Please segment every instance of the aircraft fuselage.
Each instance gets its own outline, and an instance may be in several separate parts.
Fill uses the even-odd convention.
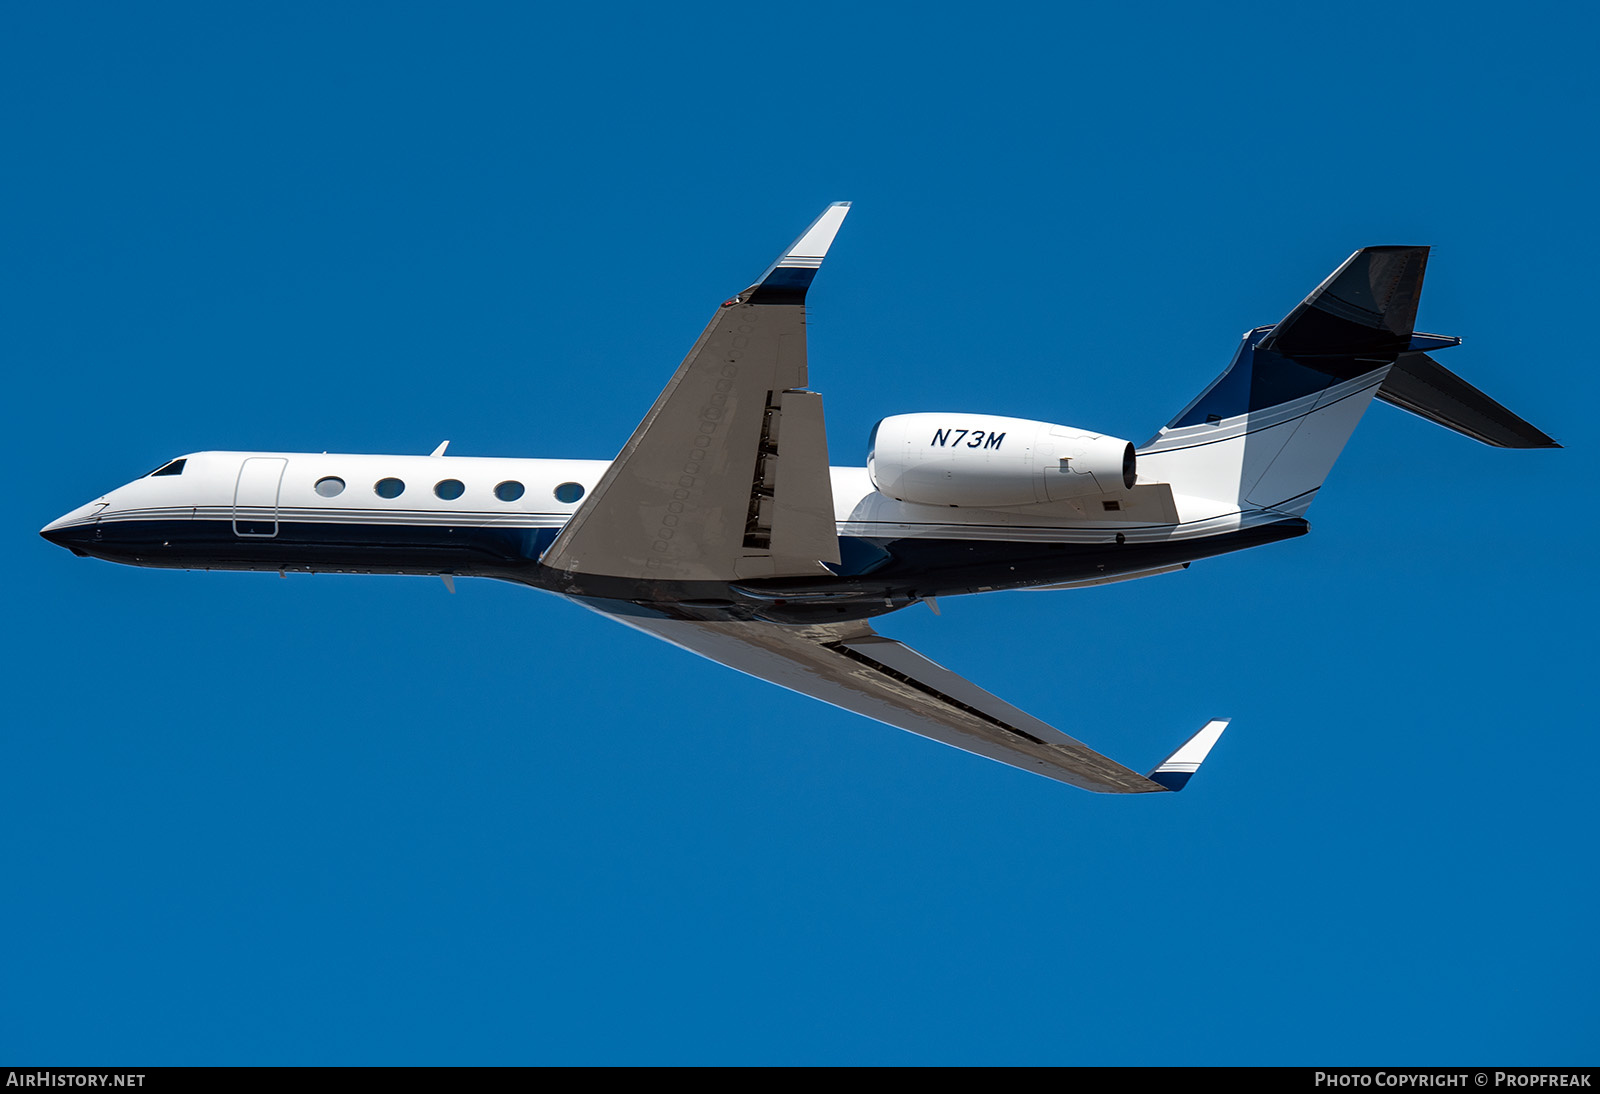
[[[84,556],[138,566],[179,569],[432,575],[490,577],[576,597],[633,605],[633,611],[700,619],[729,618],[791,622],[868,618],[931,597],[995,590],[1105,581],[1180,567],[1189,561],[1302,534],[1306,522],[1291,518],[1201,520],[1185,535],[1181,526],[1086,525],[996,512],[899,503],[875,492],[864,468],[830,468],[842,559],[831,576],[722,582],[647,581],[568,573],[542,565],[539,559],[610,465],[609,461],[259,452],[204,452],[184,456],[65,515],[42,530],[44,537]]]

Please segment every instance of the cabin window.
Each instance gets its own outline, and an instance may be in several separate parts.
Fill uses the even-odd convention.
[[[496,486],[494,492],[497,498],[505,502],[513,502],[521,498],[525,492],[525,487],[520,482],[512,481],[505,481]]]
[[[337,496],[342,493],[346,485],[343,479],[335,476],[321,478],[315,483],[314,490],[319,496],[330,498]]]
[[[173,460],[150,473],[147,477],[173,476],[181,475],[186,464],[186,457]]]
[[[437,483],[434,489],[435,495],[444,500],[454,500],[460,498],[464,492],[464,484],[458,480],[446,479]]]
[[[391,499],[399,497],[405,491],[405,485],[401,479],[389,477],[379,480],[374,487],[376,494],[382,498]]]
[[[585,492],[584,486],[575,482],[567,482],[557,486],[554,491],[555,498],[560,502],[568,504],[574,503],[581,499]]]

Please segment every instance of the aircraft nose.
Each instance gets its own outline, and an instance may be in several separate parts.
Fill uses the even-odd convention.
[[[104,497],[67,513],[46,525],[39,534],[48,541],[68,549],[79,555],[86,553],[80,548],[92,538],[93,520],[109,503]]]
[[[77,538],[73,529],[65,526],[58,520],[42,528],[39,534],[45,539],[50,542],[72,550],[74,546],[73,540]]]

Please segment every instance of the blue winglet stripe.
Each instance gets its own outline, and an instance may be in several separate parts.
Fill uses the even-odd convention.
[[[771,271],[768,275],[751,293],[748,302],[758,304],[803,304],[808,290],[817,273],[817,267],[779,266]]]

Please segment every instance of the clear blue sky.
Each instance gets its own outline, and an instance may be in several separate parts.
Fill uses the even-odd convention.
[[[610,5],[12,5],[0,21],[10,533],[3,748],[0,1059],[27,1064],[648,1062],[1578,1064],[1596,1060],[1594,705],[1596,15],[1579,4],[1217,7]],[[1110,589],[958,599],[885,619],[880,628],[1130,765],[1145,768],[1213,714],[1236,722],[1185,794],[1124,800],[1080,793],[770,688],[533,591],[481,581],[255,575],[145,571],[74,558],[34,534],[48,520],[182,452],[212,448],[379,452],[611,457],[720,301],[743,286],[830,200],[857,203],[813,292],[812,385],[826,394],[834,463],[860,463],[872,422],[894,412],[966,409],[1068,422],[1143,441],[1222,368],[1243,329],[1275,320],[1359,245],[1433,244],[1419,326],[1467,339],[1443,361],[1569,446],[1558,453],[1492,451],[1386,407],[1373,407],[1311,514],[1311,536]]]

